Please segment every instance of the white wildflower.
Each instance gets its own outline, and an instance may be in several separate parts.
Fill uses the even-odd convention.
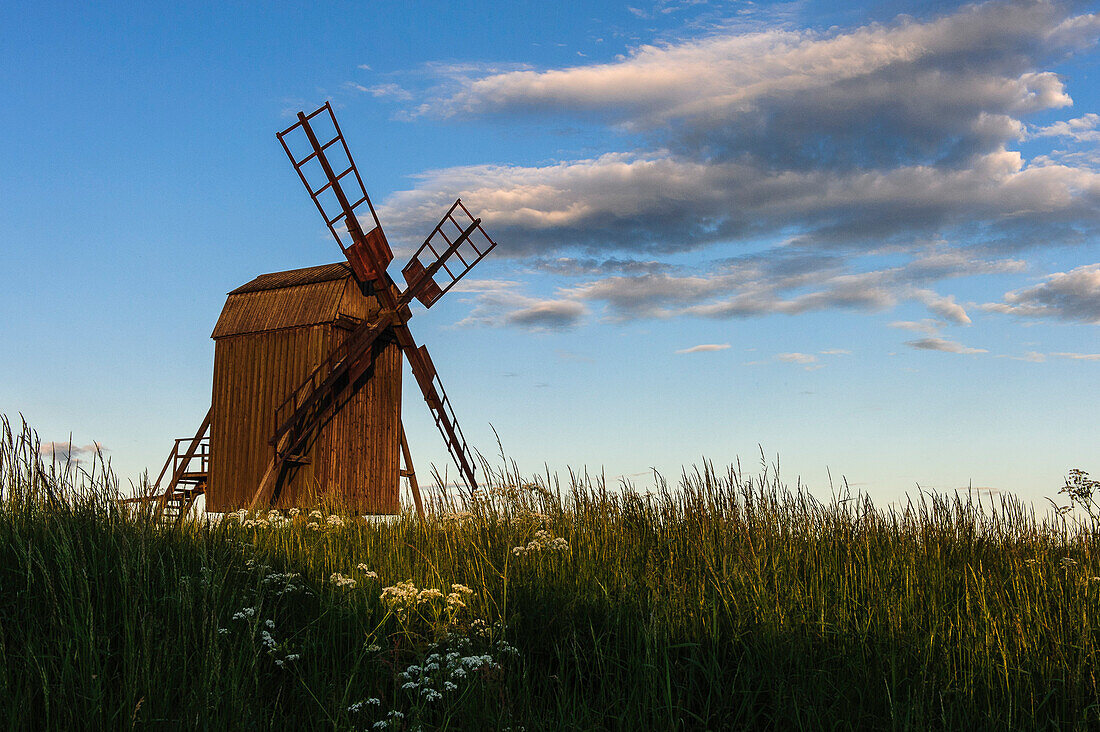
[[[423,604],[429,602],[434,599],[438,599],[444,597],[440,590],[432,588],[426,588],[419,591],[417,597],[417,604]]]
[[[377,573],[369,569],[368,565],[362,563],[357,564],[357,570],[363,573],[363,576],[368,579],[378,579]]]
[[[330,577],[330,581],[340,587],[345,587],[352,589],[356,587],[357,583],[355,579],[339,573],[333,573]]]
[[[541,552],[563,552],[568,550],[568,543],[566,539],[562,537],[553,537],[550,531],[542,529],[535,533],[534,537],[529,541],[527,545],[514,547],[510,552],[516,556],[523,556],[527,554]]]

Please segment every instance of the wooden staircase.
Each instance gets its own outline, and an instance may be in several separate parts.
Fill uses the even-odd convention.
[[[209,481],[210,447],[209,433],[212,415],[209,411],[193,438],[176,438],[162,469],[146,495],[123,500],[127,504],[131,503],[149,505],[157,516],[176,522],[188,513],[198,497],[204,494]],[[162,490],[161,485],[166,476],[170,476],[168,482]]]

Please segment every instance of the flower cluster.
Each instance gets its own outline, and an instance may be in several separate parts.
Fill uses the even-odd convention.
[[[377,573],[369,569],[368,565],[360,562],[357,566],[357,570],[361,572],[365,578],[370,579],[378,579]]]
[[[1100,491],[1100,481],[1090,479],[1088,472],[1078,469],[1069,470],[1069,477],[1065,480],[1065,485],[1059,492],[1069,495],[1072,500],[1086,507],[1091,503],[1094,493]]]
[[[538,526],[545,527],[549,525],[550,521],[550,515],[537,511],[529,510],[519,515],[518,519],[525,521]]]
[[[347,521],[338,515],[334,514],[326,515],[318,509],[314,509],[307,514],[306,521],[306,528],[315,532],[320,532],[328,528],[335,529],[347,525]]]
[[[451,591],[445,597],[446,604],[449,610],[456,612],[466,607],[465,596],[473,594],[473,590],[465,585],[457,584],[451,584]]]
[[[395,585],[383,588],[380,599],[385,605],[389,606],[401,622],[405,622],[412,611],[423,605],[429,604],[436,600],[443,599],[448,612],[454,614],[466,606],[465,597],[473,593],[472,589],[464,585],[456,584],[451,584],[451,591],[445,595],[441,590],[434,588],[418,588],[409,580]]]
[[[339,587],[346,587],[349,589],[354,589],[358,583],[354,578],[338,573],[331,573],[329,580]]]
[[[235,613],[232,617],[233,620],[237,621],[250,619],[256,615],[257,608],[253,607],[245,607]]]
[[[480,682],[501,680],[500,672],[507,663],[519,656],[518,650],[502,640],[494,642],[458,632],[452,629],[425,650],[426,654],[406,667],[397,676],[397,680],[408,704],[409,724],[411,729],[419,729],[419,724],[458,703],[465,689]],[[349,713],[356,716],[374,712],[373,729],[385,729],[396,724],[393,711],[382,717],[383,701],[372,697],[355,703],[346,708]],[[408,597],[413,597],[409,583],[401,583]],[[484,620],[477,619],[471,625],[487,627]],[[451,585],[455,592],[462,594],[462,585]],[[498,623],[492,628],[503,633],[505,627]],[[355,720],[364,727],[367,719]],[[395,706],[400,705],[400,698],[393,700]],[[379,650],[375,643],[368,650]]]
[[[440,514],[438,517],[444,529],[458,529],[466,522],[473,518],[473,514],[469,511],[454,511]]]
[[[392,727],[396,729],[404,715],[402,712],[392,709],[384,719],[377,721],[373,724],[373,729],[386,729]]]
[[[351,705],[347,709],[348,713],[357,714],[363,711],[368,707],[373,706],[380,706],[382,701],[378,698],[367,698],[369,699],[362,700]]]
[[[563,552],[568,550],[568,541],[562,537],[553,537],[550,531],[544,529],[536,532],[533,539],[525,546],[517,546],[512,549],[511,553],[516,556],[523,556],[532,553],[538,553],[545,552],[549,553],[558,552]]]
[[[250,635],[258,630],[258,635],[260,647],[273,661],[277,667],[284,668],[287,663],[291,663],[300,659],[300,655],[296,653],[289,653],[286,643],[280,643],[275,637],[273,632],[276,627],[275,623],[271,618],[264,620],[261,625],[257,616],[258,607],[246,607],[235,613],[232,617],[234,621],[249,621]],[[221,636],[227,636],[230,631],[226,628],[219,628],[217,633]],[[255,624],[251,623],[253,618],[257,618]]]
[[[265,574],[261,580],[261,585],[266,589],[273,590],[276,597],[308,591],[301,579],[301,574],[294,572],[275,572]]]
[[[480,672],[501,668],[499,662],[489,653],[474,653],[468,638],[449,636],[446,641],[452,645],[453,650],[437,646],[436,650],[426,656],[421,663],[408,666],[398,677],[403,691],[410,693],[414,701],[431,704],[442,700],[447,695],[459,691],[461,685]]]
[[[278,509],[271,509],[265,514],[257,514],[251,518],[247,509],[241,509],[236,512],[228,514],[227,518],[236,520],[244,528],[282,528],[292,523],[291,519],[287,518]]]

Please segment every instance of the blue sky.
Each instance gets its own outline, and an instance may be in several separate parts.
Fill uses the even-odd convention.
[[[827,495],[828,472],[886,502],[919,485],[940,491],[972,486],[1037,499],[1055,492],[1072,466],[1100,473],[1097,380],[1100,375],[1100,124],[1097,76],[1099,21],[1091,4],[1028,2],[952,3],[666,2],[351,3],[5,4],[0,8],[1,88],[8,103],[1,121],[0,232],[4,269],[0,413],[24,416],[44,440],[103,445],[123,479],[158,468],[173,437],[189,435],[209,406],[213,343],[208,337],[228,291],[257,274],[336,261],[339,256],[274,137],[297,113],[331,100],[400,262],[459,194],[501,244],[456,290],[410,325],[430,349],[470,443],[493,456],[495,427],[507,453],[527,471],[583,469],[650,483],[650,468],[672,475],[704,456],[718,464],[779,454],[784,475]],[[446,465],[446,452],[409,377],[403,412],[417,463]]]

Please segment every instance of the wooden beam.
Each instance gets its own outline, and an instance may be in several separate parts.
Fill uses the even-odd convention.
[[[249,511],[255,511],[262,504],[269,505],[273,495],[278,476],[282,466],[280,456],[290,440],[290,432],[282,435],[277,441],[273,456],[261,478],[258,486],[248,506]]]
[[[415,473],[402,421],[399,425],[399,434],[400,446],[405,467],[405,471],[400,471],[399,476],[403,476],[408,479],[410,486],[421,527],[425,528],[425,513],[421,495]]]

